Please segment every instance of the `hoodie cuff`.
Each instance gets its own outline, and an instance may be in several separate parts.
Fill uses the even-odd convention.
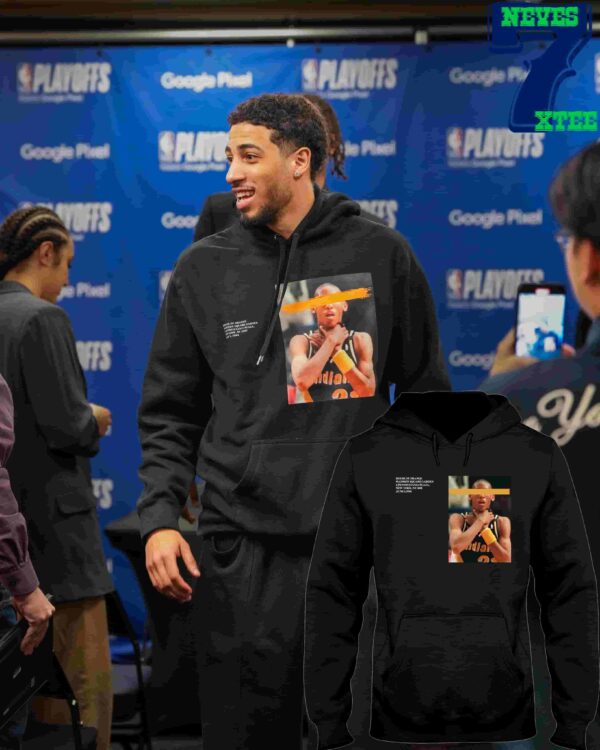
[[[589,722],[570,722],[567,724],[557,723],[557,729],[550,739],[556,745],[573,750],[586,750],[586,732]]]
[[[331,750],[345,746],[353,742],[354,738],[348,731],[344,722],[336,720],[317,723],[317,725],[319,739],[318,750]]]
[[[11,595],[19,597],[26,596],[33,592],[39,585],[39,581],[30,558],[23,565],[10,571],[2,575],[2,583],[9,591]]]
[[[144,545],[149,535],[153,532],[162,529],[170,529],[180,531],[178,520],[178,515],[172,513],[171,508],[147,508],[138,513],[140,524],[140,535]]]

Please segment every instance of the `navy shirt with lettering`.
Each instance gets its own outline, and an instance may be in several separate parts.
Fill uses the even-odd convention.
[[[600,454],[600,373],[600,316],[592,322],[583,348],[573,357],[542,361],[522,369],[489,377],[481,384],[480,389],[489,393],[499,393],[507,396],[520,413],[524,423],[553,437],[566,456],[584,516],[596,571],[600,572],[600,506],[598,502],[598,458]]]

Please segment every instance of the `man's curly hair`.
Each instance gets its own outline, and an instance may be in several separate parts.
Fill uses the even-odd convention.
[[[326,124],[319,110],[302,95],[292,94],[265,94],[248,99],[238,105],[227,117],[230,127],[243,122],[263,126],[271,130],[271,141],[288,154],[301,147],[310,148],[311,162],[310,173],[313,180],[320,169],[328,158],[328,140]]]

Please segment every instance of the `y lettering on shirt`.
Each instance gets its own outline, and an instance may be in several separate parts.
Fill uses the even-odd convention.
[[[539,431],[543,429],[542,419],[556,419],[559,426],[549,433],[559,446],[563,446],[569,443],[578,430],[585,428],[595,428],[600,426],[600,402],[592,403],[596,390],[596,386],[590,383],[583,390],[579,403],[575,404],[575,394],[569,388],[561,388],[550,391],[541,397],[536,406],[536,414],[531,416],[524,420],[524,424]]]

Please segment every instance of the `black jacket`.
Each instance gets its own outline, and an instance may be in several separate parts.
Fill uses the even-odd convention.
[[[0,281],[0,371],[11,389],[15,407],[15,446],[7,465],[14,493],[28,526],[30,554],[43,590],[54,595],[56,603],[106,594],[114,588],[104,558],[94,495],[91,486],[89,458],[98,452],[99,442],[97,423],[87,402],[85,381],[77,356],[75,342],[69,319],[64,310],[37,297],[21,284],[9,281]]]

